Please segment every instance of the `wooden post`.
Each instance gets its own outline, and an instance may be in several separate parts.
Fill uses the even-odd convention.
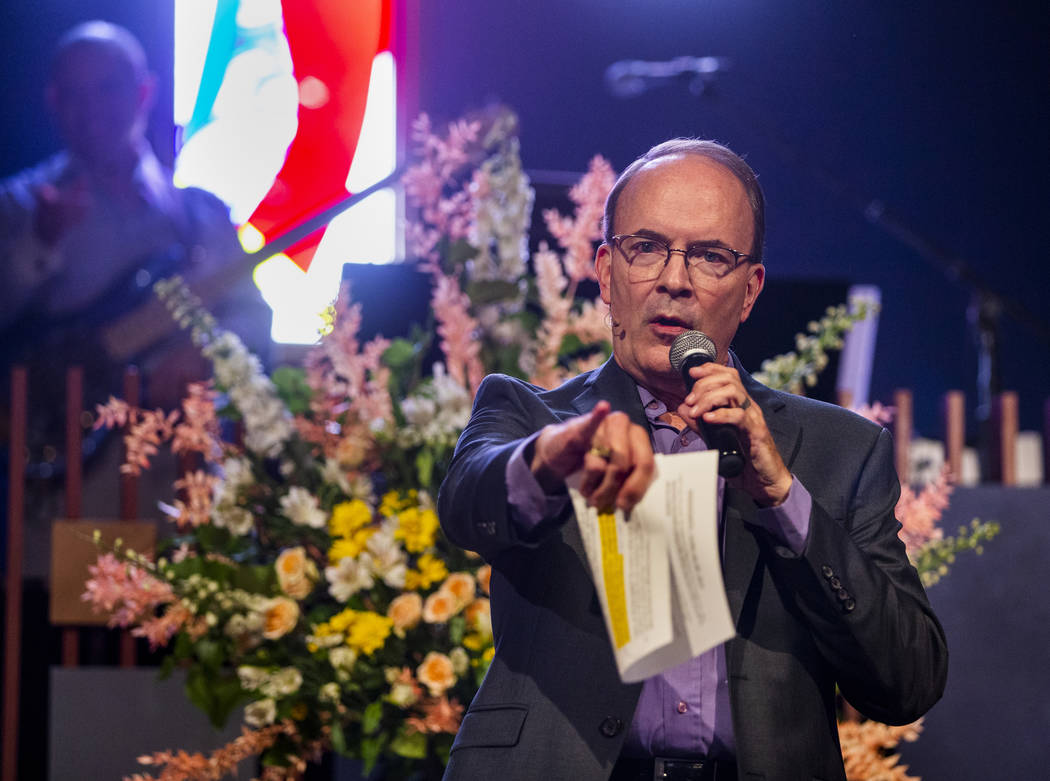
[[[65,517],[72,520],[80,519],[82,506],[82,453],[81,414],[83,410],[83,367],[69,367],[66,374],[66,475],[65,490],[66,510]],[[61,657],[63,667],[77,667],[79,660],[79,637],[77,629],[68,627],[62,630],[62,646]]]
[[[1017,468],[1016,457],[1019,411],[1017,392],[1006,391],[993,398],[991,419],[992,423],[991,451],[989,460],[991,471],[990,479],[1006,486],[1017,485]]]
[[[965,444],[965,394],[961,391],[953,390],[947,392],[943,399],[943,427],[946,461],[954,481],[958,482],[962,476],[962,461]]]
[[[120,521],[136,521],[138,513],[138,478],[132,474],[120,474]],[[123,398],[129,405],[138,406],[140,402],[140,376],[136,366],[127,366],[123,378]],[[136,659],[135,648],[135,639],[131,634],[129,629],[125,628],[120,632],[119,663],[121,667],[134,667]]]
[[[907,485],[910,478],[910,447],[913,430],[913,396],[911,391],[906,389],[897,389],[894,393],[894,405],[896,409],[894,422],[895,465],[901,485]]]
[[[7,526],[8,532],[7,551],[4,659],[3,728],[2,748],[3,752],[2,781],[17,781],[18,738],[20,694],[20,658],[22,635],[22,565],[24,550],[24,497],[25,455],[27,439],[27,375],[25,367],[14,367],[11,377],[11,394]]]

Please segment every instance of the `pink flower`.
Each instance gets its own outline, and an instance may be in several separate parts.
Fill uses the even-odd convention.
[[[191,383],[187,388],[187,395],[182,402],[183,421],[175,426],[171,447],[174,453],[200,453],[206,460],[214,462],[222,456],[222,446],[218,421],[215,411],[215,400],[217,393],[211,388],[209,383]]]
[[[422,717],[413,716],[406,719],[406,724],[413,729],[422,733],[446,733],[455,734],[458,730],[461,721],[464,708],[455,700],[449,700],[445,695],[435,698],[429,698],[423,705],[423,713]]]
[[[437,330],[442,339],[441,346],[446,356],[446,365],[450,376],[459,384],[475,391],[484,375],[484,369],[480,359],[480,344],[477,338],[478,321],[469,314],[470,299],[460,288],[455,278],[438,273],[432,299],[432,305],[438,324]]]
[[[186,474],[174,483],[174,488],[185,492],[185,500],[179,499],[175,501],[175,506],[178,511],[175,521],[180,529],[187,526],[198,526],[209,523],[212,506],[212,498],[215,487],[219,480],[217,476],[209,474],[201,470],[197,470]]]
[[[81,595],[82,600],[91,603],[95,612],[111,613],[108,625],[126,627],[153,617],[156,607],[175,602],[175,596],[169,584],[155,577],[144,568],[120,560],[111,552],[100,556],[95,564],[88,567],[92,577],[85,584],[85,592]]]
[[[949,503],[949,497],[953,489],[950,470],[945,466],[936,480],[925,486],[917,493],[907,486],[902,486],[901,495],[896,507],[896,515],[902,526],[899,535],[910,554],[929,541],[942,538],[943,532],[937,525]]]

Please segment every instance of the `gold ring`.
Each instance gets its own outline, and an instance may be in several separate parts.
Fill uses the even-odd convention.
[[[751,399],[748,396],[743,403],[739,406],[742,410],[746,410],[750,407],[752,403]]]
[[[592,445],[589,451],[589,453],[598,457],[604,460],[608,460],[610,455],[612,454],[612,449],[607,446]]]

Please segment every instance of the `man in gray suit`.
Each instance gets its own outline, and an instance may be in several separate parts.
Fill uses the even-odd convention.
[[[899,493],[888,432],[840,408],[768,389],[748,376],[728,349],[737,327],[748,317],[763,286],[764,201],[754,174],[743,160],[717,143],[681,139],[656,146],[624,171],[605,204],[605,239],[595,258],[602,298],[611,308],[613,356],[606,364],[549,392],[497,374],[483,382],[438,500],[443,529],[456,544],[480,552],[493,566],[491,589],[496,657],[457,734],[446,779],[845,779],[835,723],[835,685],[860,712],[888,723],[908,723],[925,713],[942,695],[948,663],[944,636],[900,541],[894,509]],[[637,685],[621,683],[563,481],[582,470],[582,491],[592,506],[632,510],[654,477],[653,455],[703,449],[706,424],[735,427],[746,462],[742,475],[719,481],[723,574],[737,637],[689,662]],[[691,388],[669,364],[669,347],[679,332],[698,329],[715,341],[717,360],[690,370]]]

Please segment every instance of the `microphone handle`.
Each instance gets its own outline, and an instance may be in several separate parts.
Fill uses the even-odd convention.
[[[738,433],[735,427],[727,424],[709,424],[701,422],[705,441],[709,448],[718,450],[719,454],[718,472],[722,477],[731,478],[738,476],[743,470],[745,460],[740,445]]]
[[[718,473],[723,477],[730,478],[738,476],[743,470],[745,461],[736,427],[726,424],[708,424],[701,419],[700,423],[704,439],[709,449],[716,449],[719,453]],[[712,361],[712,357],[701,353],[686,355],[680,370],[687,389],[691,389],[693,380],[689,373],[690,368]]]

